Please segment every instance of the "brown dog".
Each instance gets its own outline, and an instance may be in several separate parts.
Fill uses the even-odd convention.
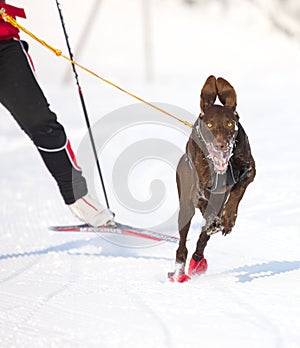
[[[207,262],[203,255],[204,250],[211,235],[217,232],[221,232],[225,235],[230,233],[236,221],[238,206],[249,183],[253,181],[255,176],[255,163],[252,156],[247,136],[239,121],[239,116],[235,110],[237,103],[235,90],[225,79],[209,76],[202,89],[200,101],[201,113],[194,126],[186,147],[186,152],[179,161],[176,177],[180,204],[178,221],[180,237],[180,242],[177,251],[175,272],[169,275],[171,281],[183,282],[190,279],[189,275],[195,275],[205,272],[207,268]],[[191,220],[194,215],[196,207],[199,208],[205,220],[205,224],[202,228],[195,252],[191,259],[188,274],[185,274],[185,265],[187,257],[186,239],[190,226]],[[214,105],[217,95],[222,105]]]

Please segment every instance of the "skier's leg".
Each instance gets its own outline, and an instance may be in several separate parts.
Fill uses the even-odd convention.
[[[72,152],[63,127],[57,120],[56,115],[49,109],[49,105],[43,93],[36,80],[21,43],[14,40],[10,40],[5,42],[0,42],[0,101],[11,113],[20,126],[29,136],[37,147],[48,169],[56,180],[65,203],[69,205],[78,204],[87,193],[86,181],[82,175],[80,168],[76,166]],[[97,208],[97,215],[104,215],[103,219],[96,219],[91,222],[89,218],[85,218],[85,203],[78,216],[90,223],[104,223],[112,218],[112,214],[108,212],[100,205]],[[87,205],[86,210],[90,210],[90,205]]]
[[[87,192],[86,183],[79,170],[73,167],[66,151],[67,139],[63,126],[57,122],[56,115],[49,109],[49,105],[35,78],[21,45],[18,41],[12,40],[1,43],[3,47],[0,57],[0,101],[11,113],[20,126],[30,137],[38,149],[47,167],[57,182],[61,193],[66,204],[74,203],[76,199],[84,196]]]

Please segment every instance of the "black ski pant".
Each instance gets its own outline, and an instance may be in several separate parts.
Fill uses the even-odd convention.
[[[63,127],[57,120],[56,115],[49,109],[49,105],[42,91],[37,82],[26,53],[27,43],[16,40],[10,40],[6,41],[0,41],[0,102],[7,108],[19,125],[27,134],[38,149],[46,166],[55,179],[66,204],[72,204],[75,200],[84,196],[87,192],[86,182],[81,172],[80,168],[76,168],[76,162],[74,157]]]

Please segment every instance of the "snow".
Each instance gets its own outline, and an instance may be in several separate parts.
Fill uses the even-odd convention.
[[[1,106],[0,141],[1,170],[0,185],[0,347],[166,347],[170,348],[201,346],[205,347],[298,348],[300,344],[299,323],[300,297],[299,292],[300,262],[299,253],[300,197],[299,180],[299,70],[300,54],[299,43],[276,31],[259,10],[249,2],[232,1],[234,6],[226,9],[214,0],[204,7],[204,1],[187,8],[182,1],[151,0],[153,55],[153,75],[151,83],[146,82],[142,25],[142,2],[135,0],[103,0],[94,17],[96,21],[87,38],[83,50],[77,49],[80,62],[150,101],[154,101],[189,121],[193,121],[199,111],[199,91],[208,75],[223,76],[233,84],[238,94],[238,112],[249,137],[257,168],[257,177],[249,187],[240,206],[238,219],[232,234],[226,237],[217,234],[212,236],[205,253],[209,267],[206,274],[183,284],[169,283],[166,274],[174,268],[176,244],[144,242],[135,238],[77,234],[61,234],[48,231],[48,225],[76,223],[75,219],[64,205],[56,187],[34,148],[6,111]],[[120,221],[143,227],[153,227],[174,234],[177,202],[174,166],[185,145],[189,130],[164,115],[132,103],[136,101],[80,71],[83,88],[94,129],[100,127],[101,157],[111,205]],[[73,82],[65,83],[68,65],[28,38],[39,79],[53,110],[57,112],[78,152],[85,148],[85,127]],[[21,22],[45,40],[66,50],[54,3],[31,0],[26,2],[28,20]],[[79,1],[65,0],[62,5],[74,48],[79,46],[78,38],[93,4],[84,5]],[[133,159],[127,175],[116,171],[123,150],[147,149],[144,139],[157,146],[152,157]],[[201,217],[198,212],[193,221],[188,240],[189,257],[194,250],[201,223]],[[121,178],[131,194],[131,210],[119,199],[124,192]],[[93,166],[89,184],[103,201]],[[168,145],[176,155],[162,159]],[[152,200],[153,206],[143,209]],[[89,166],[89,160],[80,159]],[[10,1],[18,6],[19,1]]]

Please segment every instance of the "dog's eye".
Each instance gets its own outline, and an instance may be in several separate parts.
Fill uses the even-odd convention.
[[[233,126],[233,122],[229,121],[228,120],[227,124],[226,124],[228,128],[232,128]]]
[[[210,130],[213,126],[214,125],[210,122],[209,123],[208,121],[207,126]]]

